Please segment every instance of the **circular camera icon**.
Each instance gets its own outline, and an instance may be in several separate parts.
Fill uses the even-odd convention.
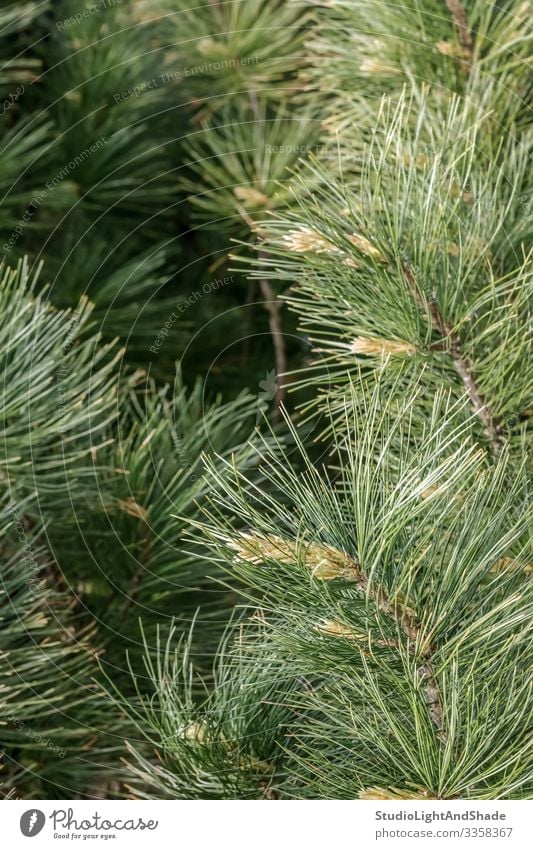
[[[40,833],[45,824],[46,818],[44,813],[37,809],[30,809],[22,814],[20,821],[20,829],[23,835],[27,837],[33,837]]]

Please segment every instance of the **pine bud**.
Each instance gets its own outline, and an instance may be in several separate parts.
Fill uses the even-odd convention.
[[[183,738],[189,741],[201,743],[205,741],[207,728],[204,722],[191,723],[183,732]]]
[[[512,572],[521,573],[528,577],[533,574],[533,563],[524,564],[511,557],[504,557],[500,559],[492,566],[490,571],[495,573]]]
[[[247,207],[267,206],[269,200],[267,196],[257,189],[251,186],[239,186],[234,189],[234,194],[237,199],[242,200]]]
[[[386,261],[385,255],[363,235],[359,234],[352,234],[348,236],[349,241],[363,254],[382,262]]]
[[[330,580],[342,578],[350,580],[358,580],[360,576],[357,560],[344,552],[327,545],[292,541],[273,535],[264,535],[242,533],[239,539],[229,541],[229,545],[237,554],[238,558],[253,563],[258,564],[266,560],[271,560],[290,565],[302,562],[309,568],[314,577],[320,580]]]
[[[370,355],[388,355],[386,354],[397,355],[406,354],[410,355],[416,352],[415,347],[406,341],[396,341],[381,339],[357,337],[350,344],[350,352]]]
[[[370,787],[363,790],[359,793],[360,800],[377,800],[381,801],[388,800],[427,799],[435,799],[437,798],[428,791],[420,788],[415,792],[393,788]]]
[[[336,620],[324,620],[314,626],[315,630],[324,635],[338,638],[342,638],[367,645],[398,648],[398,642],[393,639],[385,639],[381,638],[377,639],[369,632],[357,632],[350,627]],[[368,653],[363,651],[364,655]]]
[[[146,521],[148,515],[146,509],[139,505],[132,496],[130,496],[123,500],[119,500],[118,504],[121,510],[122,510],[132,517],[137,518],[143,521]]]
[[[467,60],[470,56],[468,49],[460,45],[445,41],[438,41],[435,46],[440,53],[447,56],[463,60]]]
[[[366,640],[368,639],[366,634],[358,633],[354,632],[351,628],[335,620],[323,620],[322,622],[315,625],[315,630],[324,635],[328,636],[344,638],[350,640]]]
[[[48,624],[49,619],[40,612],[36,612],[35,614],[31,615],[25,619],[24,627],[29,631],[34,629],[43,628]]]
[[[317,232],[307,227],[302,227],[297,230],[291,230],[282,238],[289,250],[298,253],[314,253],[318,254],[329,253],[339,253],[338,249]]]
[[[399,69],[373,59],[365,58],[358,68],[362,73],[375,74],[395,74],[399,73]]]
[[[214,39],[209,37],[205,37],[198,42],[196,46],[197,51],[202,55],[208,57],[213,57],[217,56],[222,52],[224,52],[224,45]]]

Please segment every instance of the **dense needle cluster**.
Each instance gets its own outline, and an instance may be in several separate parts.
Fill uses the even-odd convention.
[[[81,14],[78,2],[4,3],[0,15],[0,86],[2,93],[0,336],[2,441],[0,451],[0,733],[2,794],[25,798],[324,799],[517,799],[531,797],[531,517],[528,456],[531,428],[531,10],[528,1],[495,5],[484,0],[407,0],[399,6],[377,0],[232,0],[206,3],[165,0],[99,4]]]

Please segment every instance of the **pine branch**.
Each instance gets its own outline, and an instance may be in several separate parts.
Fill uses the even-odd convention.
[[[284,381],[284,377],[287,370],[287,357],[281,317],[283,302],[279,300],[269,280],[260,277],[259,284],[269,315],[269,324],[275,353],[276,375],[276,392],[275,399],[274,420],[279,420],[280,408],[284,401],[286,394],[286,387]],[[259,253],[260,260],[263,254]]]
[[[265,301],[265,305],[269,313],[269,324],[274,348],[277,380],[273,421],[279,420],[280,408],[286,394],[283,382],[283,377],[287,369],[287,360],[281,320],[281,313],[282,305],[269,281],[265,278],[259,278],[260,289]],[[253,89],[249,89],[248,94],[250,106],[256,122],[261,122],[262,116],[257,94]],[[241,215],[250,227],[252,232],[256,229],[253,221],[240,206]],[[263,257],[259,254],[260,262]]]
[[[184,684],[160,670],[150,674],[156,694],[143,700],[154,744],[162,753],[164,773],[137,758],[135,775],[182,799],[187,781],[195,798],[232,797],[237,766],[240,799],[264,796],[264,780],[278,798],[519,798],[527,793],[527,665],[530,592],[518,570],[498,568],[502,555],[515,545],[516,561],[526,555],[521,543],[528,519],[526,508],[514,510],[524,494],[523,477],[509,482],[506,451],[491,465],[473,438],[473,426],[464,424],[463,406],[451,408],[442,393],[420,418],[416,391],[400,401],[376,383],[371,390],[364,383],[345,400],[345,417],[353,426],[348,439],[335,430],[339,468],[317,471],[293,427],[291,431],[302,455],[295,464],[281,447],[260,451],[269,487],[257,486],[230,461],[220,467],[208,462],[212,493],[204,522],[192,523],[212,550],[213,562],[229,562],[243,583],[243,601],[258,605],[257,616],[264,624],[258,640],[243,622],[220,648],[218,662],[223,673],[200,709],[187,698],[190,687],[186,659],[179,651],[174,664],[183,669]],[[264,677],[269,687],[268,705],[287,709],[276,732],[264,719]],[[262,754],[249,750],[254,739],[263,742]],[[216,767],[224,758],[227,768],[222,778]],[[233,665],[234,650],[242,660],[237,671]]]
[[[447,6],[452,15],[453,21],[458,33],[459,40],[465,52],[465,58],[462,62],[467,69],[473,62],[474,48],[473,40],[471,32],[464,7],[459,0],[445,0]]]
[[[441,742],[445,744],[447,739],[443,727],[443,708],[433,666],[433,649],[423,637],[421,628],[417,623],[413,612],[390,599],[383,587],[375,586],[362,571],[357,585],[366,595],[374,601],[378,609],[394,620],[407,637],[415,651],[419,650],[423,662],[418,668],[418,673],[425,689],[426,699],[428,710]]]
[[[460,336],[444,318],[438,306],[435,301],[427,301],[417,284],[413,269],[405,260],[402,266],[406,280],[418,306],[425,314],[430,316],[435,330],[440,333],[442,338],[437,344],[442,346],[442,350],[450,354],[455,368],[462,380],[469,398],[477,415],[481,421],[492,449],[496,453],[502,449],[502,426],[497,417],[493,415],[487,406],[477,383],[470,361],[462,352],[462,344]]]
[[[422,661],[418,668],[418,674],[425,691],[428,710],[441,743],[447,743],[443,728],[443,708],[433,667],[434,649],[427,641],[413,611],[398,600],[393,600],[382,586],[371,580],[357,557],[331,547],[318,544],[299,546],[294,541],[272,536],[265,537],[244,533],[238,541],[229,541],[230,548],[236,551],[239,558],[260,564],[264,557],[294,565],[302,558],[317,580],[334,580],[342,577],[353,583],[361,593],[375,605],[377,609],[390,618],[409,640],[409,650],[419,655]],[[350,630],[332,620],[317,629],[324,633],[351,638]],[[387,640],[386,644],[397,648],[395,640]],[[382,644],[384,640],[378,640],[378,644]]]
[[[287,370],[287,357],[281,318],[283,303],[277,296],[269,280],[260,276],[260,270],[258,281],[264,300],[264,304],[269,314],[269,325],[274,349],[276,372],[276,391],[273,415],[273,421],[279,421],[281,406],[286,398],[286,387],[284,381],[284,377]],[[252,232],[257,231],[257,224],[239,203],[238,208],[239,213]],[[259,250],[258,255],[261,270],[261,263],[267,256]]]

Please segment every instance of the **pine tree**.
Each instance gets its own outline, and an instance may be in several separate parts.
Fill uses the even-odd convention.
[[[4,268],[0,283],[4,434],[0,470],[5,492],[2,532],[2,649],[6,658],[2,744],[6,767],[2,783],[27,797],[95,795],[104,786],[111,795],[120,794],[122,741],[134,732],[119,711],[110,711],[102,686],[106,673],[127,685],[129,667],[141,671],[139,619],[148,638],[154,636],[156,626],[174,620],[183,632],[201,606],[197,620],[202,629],[196,650],[200,669],[222,633],[233,603],[232,593],[212,586],[216,571],[206,563],[201,547],[185,553],[181,545],[182,528],[172,514],[180,514],[189,520],[198,514],[197,502],[207,486],[199,470],[201,454],[237,455],[251,469],[252,451],[243,446],[256,424],[256,398],[242,393],[235,401],[205,405],[200,384],[188,393],[179,377],[174,388],[157,388],[144,372],[131,372],[118,381],[123,351],[115,345],[105,345],[91,327],[91,305],[85,298],[75,311],[59,311],[50,304],[23,263],[15,270]]]
[[[110,717],[102,694],[95,690],[98,644],[93,623],[85,616],[50,549],[49,530],[64,519],[73,499],[79,504],[97,500],[97,491],[90,486],[94,458],[106,441],[105,432],[115,417],[114,407],[116,383],[113,373],[121,350],[102,344],[98,337],[79,338],[90,319],[90,304],[83,300],[76,311],[57,312],[37,290],[37,280],[30,278],[27,265],[22,264],[16,269],[0,269],[0,322],[2,389],[0,405],[3,435],[0,457],[0,477],[2,481],[0,634],[2,641],[2,718],[3,786],[27,797],[68,796],[107,779],[105,764],[121,749],[119,734],[110,742],[119,725],[118,716]],[[101,734],[104,726],[109,738]]]
[[[224,475],[210,470],[218,488],[207,529],[216,560],[230,563],[245,585],[244,598],[256,611],[245,611],[222,644],[215,666],[216,682],[199,705],[191,696],[191,665],[185,650],[168,646],[165,660],[148,668],[154,679],[154,694],[140,697],[136,715],[139,733],[145,733],[161,755],[154,766],[133,746],[132,772],[142,795],[182,798],[520,798],[531,792],[528,756],[528,677],[530,599],[527,592],[528,548],[521,541],[529,516],[523,475],[507,488],[507,455],[492,465],[472,438],[473,425],[442,391],[422,426],[416,408],[422,393],[414,391],[402,404],[384,403],[381,385],[362,399],[358,385],[346,400],[346,419],[352,438],[335,445],[341,466],[325,477],[301,448],[304,472],[292,469],[283,450],[260,452],[273,490],[267,493],[232,465]]]
[[[159,754],[156,764],[133,745],[130,767],[138,794],[177,798],[526,798],[532,791],[528,754],[531,587],[530,500],[526,483],[531,369],[529,322],[531,276],[527,237],[531,235],[530,181],[528,172],[530,76],[525,73],[531,41],[526,4],[512,2],[504,9],[481,2],[415,2],[400,6],[342,1],[319,5],[302,82],[323,95],[325,118],[321,150],[294,175],[294,202],[255,225],[262,239],[253,277],[288,281],[287,299],[316,348],[314,360],[297,373],[299,383],[316,390],[303,409],[320,426],[319,460],[305,446],[306,430],[290,424],[296,455],[283,446],[261,448],[261,468],[270,486],[258,486],[234,463],[221,472],[208,462],[207,473],[215,490],[193,537],[210,543],[214,560],[243,582],[241,613],[221,643],[214,662],[215,686],[206,685],[203,700],[194,699],[194,670],[186,644],[167,644],[163,661],[147,664],[154,691],[125,706]]]
[[[91,4],[3,2],[0,35],[2,97],[0,335],[2,429],[0,522],[1,794],[35,798],[525,798],[532,792],[529,764],[531,565],[528,447],[530,430],[530,77],[528,4],[514,0],[503,8],[477,0],[412,0],[398,8],[375,0],[302,4],[297,0],[103,2]]]
[[[229,233],[214,238],[198,230],[187,196],[194,171],[188,139],[222,107],[238,113],[243,101],[282,115],[303,47],[304,29],[296,11],[283,4],[187,4],[103,2],[89,5],[63,0],[59,3],[4,3],[0,41],[2,57],[2,248],[7,264],[0,286],[3,370],[2,409],[6,513],[2,576],[4,589],[3,610],[17,610],[18,631],[6,612],[5,644],[27,688],[6,686],[6,712],[25,724],[5,723],[0,737],[4,763],[3,792],[32,797],[123,795],[121,757],[135,732],[127,717],[111,707],[100,686],[108,675],[128,689],[128,664],[139,674],[142,643],[139,620],[154,657],[156,628],[187,631],[194,616],[198,625],[193,657],[205,675],[235,600],[234,591],[212,582],[221,570],[206,561],[203,546],[183,550],[183,526],[200,514],[197,504],[208,486],[200,474],[200,454],[237,455],[247,468],[256,455],[245,444],[257,423],[262,396],[244,391],[243,373],[253,373],[252,387],[266,374],[260,356],[271,347],[261,339],[253,366],[251,349],[237,340],[239,385],[218,371],[208,388],[195,381],[195,374],[204,375],[221,343],[215,334],[196,346],[194,365],[175,378],[175,361],[188,340],[225,307],[239,309],[246,285],[226,272]],[[22,530],[33,553],[39,590],[24,594],[22,588],[33,579],[26,564],[13,582],[18,550],[9,523]],[[65,661],[65,675],[37,674]],[[227,388],[228,401],[213,397],[220,384]],[[249,324],[249,337],[262,322],[261,314]],[[43,639],[34,638],[33,608]],[[228,156],[234,139],[226,138]]]
[[[309,131],[309,120],[299,129],[288,105],[297,88],[296,73],[303,63],[306,17],[298,6],[276,0],[258,3],[121,2],[106,0],[81,8],[77,0],[63,0],[53,4],[8,3],[10,23],[0,34],[7,70],[1,180],[3,187],[2,249],[11,265],[25,255],[45,262],[44,279],[51,282],[50,297],[61,308],[75,305],[83,293],[95,304],[94,316],[107,340],[119,334],[127,345],[127,360],[143,367],[151,359],[159,381],[172,381],[175,359],[183,354],[193,312],[186,307],[204,285],[215,284],[217,322],[213,324],[212,297],[194,301],[194,326],[199,334],[186,374],[204,376],[232,330],[233,323],[224,320],[224,310],[241,309],[251,287],[244,279],[233,277],[227,288],[216,283],[227,274],[228,236],[215,224],[207,233],[199,224],[189,200],[190,185],[198,178],[194,163],[196,141],[205,137],[205,124],[229,121],[216,147],[221,178],[234,155],[232,125],[246,147],[233,186],[246,212],[250,213],[250,182],[257,197],[281,178],[286,165],[296,161],[300,148],[283,161],[276,157],[254,174],[270,143],[260,132],[273,122],[272,134],[278,146],[291,119],[302,144]],[[245,341],[237,335],[223,375],[211,368],[214,391],[236,385],[247,361],[254,386],[266,375],[262,360],[269,354],[262,311],[247,307],[250,327]],[[163,323],[179,302],[186,313],[154,359],[149,351]],[[13,63],[12,30],[18,33],[17,58]],[[215,205],[217,219],[226,214],[221,196]],[[237,128],[246,107],[248,126]],[[261,113],[263,126],[252,127]]]

